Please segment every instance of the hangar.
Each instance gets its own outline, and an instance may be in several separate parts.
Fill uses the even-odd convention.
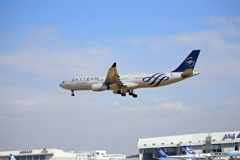
[[[10,156],[8,155],[12,154],[16,159],[17,160],[119,160],[124,159],[126,158],[125,154],[106,154],[106,151],[104,150],[83,151],[73,152],[75,151],[65,152],[60,149],[40,149],[36,150],[28,150],[8,151],[4,151],[0,152],[0,160],[9,160]],[[88,157],[89,155],[89,159]]]
[[[36,150],[28,150],[10,151],[4,151],[0,152],[0,160],[9,160],[10,156],[9,157],[10,152],[16,159],[17,160],[53,160],[76,160],[76,154],[71,153],[67,152],[62,151],[64,150],[56,149],[40,149]]]
[[[159,154],[158,153],[157,148],[161,148],[166,154],[170,156],[175,155],[185,155],[186,153],[183,147],[185,145],[186,145],[196,152],[198,154],[204,153],[219,152],[227,152],[229,153],[233,151],[238,151],[239,153],[240,141],[240,131],[231,131],[229,132],[219,132],[205,133],[189,134],[183,135],[169,136],[149,138],[144,138],[138,139],[139,159],[140,160],[156,160],[156,158],[160,158]]]

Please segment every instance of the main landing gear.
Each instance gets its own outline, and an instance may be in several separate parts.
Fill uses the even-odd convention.
[[[133,91],[132,89],[129,93],[129,95],[135,97],[133,98],[137,98],[138,95],[133,92]]]
[[[74,90],[71,90],[72,94],[70,95],[72,96],[76,95],[74,94]]]
[[[127,90],[128,93],[129,91],[129,95],[135,97],[133,98],[137,98],[138,95],[133,92],[133,90]],[[121,89],[120,88],[117,92],[118,94],[122,94],[120,95],[125,97],[126,95],[126,93],[124,91],[123,93]]]
[[[126,96],[126,93],[121,93],[122,96]]]

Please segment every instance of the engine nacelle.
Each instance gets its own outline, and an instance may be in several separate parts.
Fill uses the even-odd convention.
[[[108,90],[109,89],[109,85],[102,83],[97,83],[99,84],[93,84],[91,87],[93,92],[94,91],[101,91]]]

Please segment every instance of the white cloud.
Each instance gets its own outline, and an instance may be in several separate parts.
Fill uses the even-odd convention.
[[[238,24],[239,26],[240,24],[240,16],[238,15],[236,16],[235,16],[232,18],[234,22]]]
[[[59,52],[42,50],[42,51],[37,50],[25,51],[20,51],[9,53],[2,54],[0,62],[2,67],[6,69],[10,69],[19,71],[24,72],[30,72],[39,74],[44,75],[58,75],[71,74],[77,76],[83,74],[87,74],[89,70],[96,68],[100,69],[99,68],[99,64],[110,57],[112,53],[101,47],[96,47],[81,49],[77,51]],[[98,55],[102,53],[103,57]],[[111,65],[110,61],[108,65]]]
[[[91,42],[83,44],[79,44],[62,38],[56,31],[58,30],[53,27],[46,27],[38,30],[34,29],[29,32],[28,36],[24,37],[22,41],[21,46],[13,50],[7,50],[0,52],[0,65],[3,69],[11,71],[29,72],[36,74],[51,76],[67,75],[81,76],[88,76],[90,69],[91,71],[99,69],[105,65],[109,67],[112,63],[111,59],[113,54],[108,48],[103,47],[99,46],[97,42]],[[102,71],[105,71],[104,74],[108,68],[102,68]]]
[[[113,102],[109,102],[107,103],[115,106],[121,105],[120,104],[118,100],[117,100]]]
[[[161,102],[161,101],[165,102],[169,102],[170,100],[166,98],[160,97],[159,98],[155,96],[151,98],[153,101],[157,102]]]
[[[142,111],[147,110],[150,108],[147,106],[138,106],[136,107],[123,108],[119,108],[115,110],[118,111],[123,112],[128,111]]]
[[[181,52],[189,51],[196,49],[201,49],[200,57],[201,61],[200,63],[197,63],[197,67],[201,69],[200,72],[223,75],[227,76],[236,77],[240,77],[240,70],[239,72],[240,65],[239,61],[240,57],[240,43],[232,42],[227,39],[226,36],[239,37],[240,33],[239,16],[237,16],[231,19],[228,19],[224,17],[214,17],[208,20],[208,24],[216,24],[221,26],[220,29],[212,30],[205,30],[197,32],[191,32],[179,33],[174,35],[158,36],[151,36],[153,37],[145,36],[136,36],[130,37],[122,41],[126,43],[132,44],[140,50],[149,50],[155,52],[166,53],[170,53],[176,55],[176,51],[177,49],[179,54],[183,54]],[[171,53],[172,48],[175,50]]]
[[[240,44],[234,43],[230,43],[226,42],[224,38],[217,32],[213,31],[203,31],[195,33],[193,32],[185,33],[180,33],[175,35],[161,36],[147,37],[141,36],[141,38],[138,37],[140,36],[132,37],[122,41],[125,43],[128,43],[133,44],[139,46],[143,44],[143,43],[147,43],[150,50],[160,52],[164,51],[168,48],[172,48],[174,46],[180,47],[182,46],[186,46],[190,47],[194,49],[201,49],[218,52],[218,54],[223,53],[230,52],[234,52],[235,53],[240,50]],[[135,43],[135,42],[137,38],[138,43]]]
[[[229,19],[225,17],[213,17],[208,20],[208,23],[211,25],[217,25],[220,27],[220,31],[219,34],[227,36],[240,36],[240,31],[239,27],[240,23],[240,16],[235,16]]]
[[[181,102],[174,102],[176,103],[172,102],[168,102],[166,103],[161,103],[156,106],[159,108],[163,108],[171,110],[188,110],[188,108],[184,106]]]
[[[45,27],[39,30],[41,31],[40,32],[49,34],[47,33],[53,33],[57,31],[58,30],[54,27]]]
[[[180,102],[173,102],[169,99],[168,98],[158,97],[155,96],[150,99],[156,103],[156,107],[159,109],[164,108],[164,109],[173,110],[188,110],[188,107],[186,107]]]
[[[37,100],[29,99],[31,100],[18,100],[20,99],[16,100],[13,102],[17,105],[22,106],[31,106],[35,105],[39,103]]]
[[[155,96],[149,99],[141,100],[140,102],[138,101],[127,100],[126,105],[125,103],[121,104],[120,108],[117,108],[116,111],[121,112],[130,112],[128,111],[135,112],[139,112],[143,113],[147,111],[162,111],[163,108],[166,112],[166,110],[183,111],[188,111],[189,109],[189,108],[183,105],[182,102],[175,102],[170,100],[170,99],[162,97],[157,97]],[[148,105],[143,105],[146,104]],[[135,107],[132,107],[133,106]]]

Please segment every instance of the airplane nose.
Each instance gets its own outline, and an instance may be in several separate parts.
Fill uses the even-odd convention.
[[[60,83],[59,85],[62,89],[64,85],[63,84],[63,83]]]
[[[60,87],[64,89],[67,89],[68,87],[68,83],[67,85],[64,81],[58,85],[60,86]]]

